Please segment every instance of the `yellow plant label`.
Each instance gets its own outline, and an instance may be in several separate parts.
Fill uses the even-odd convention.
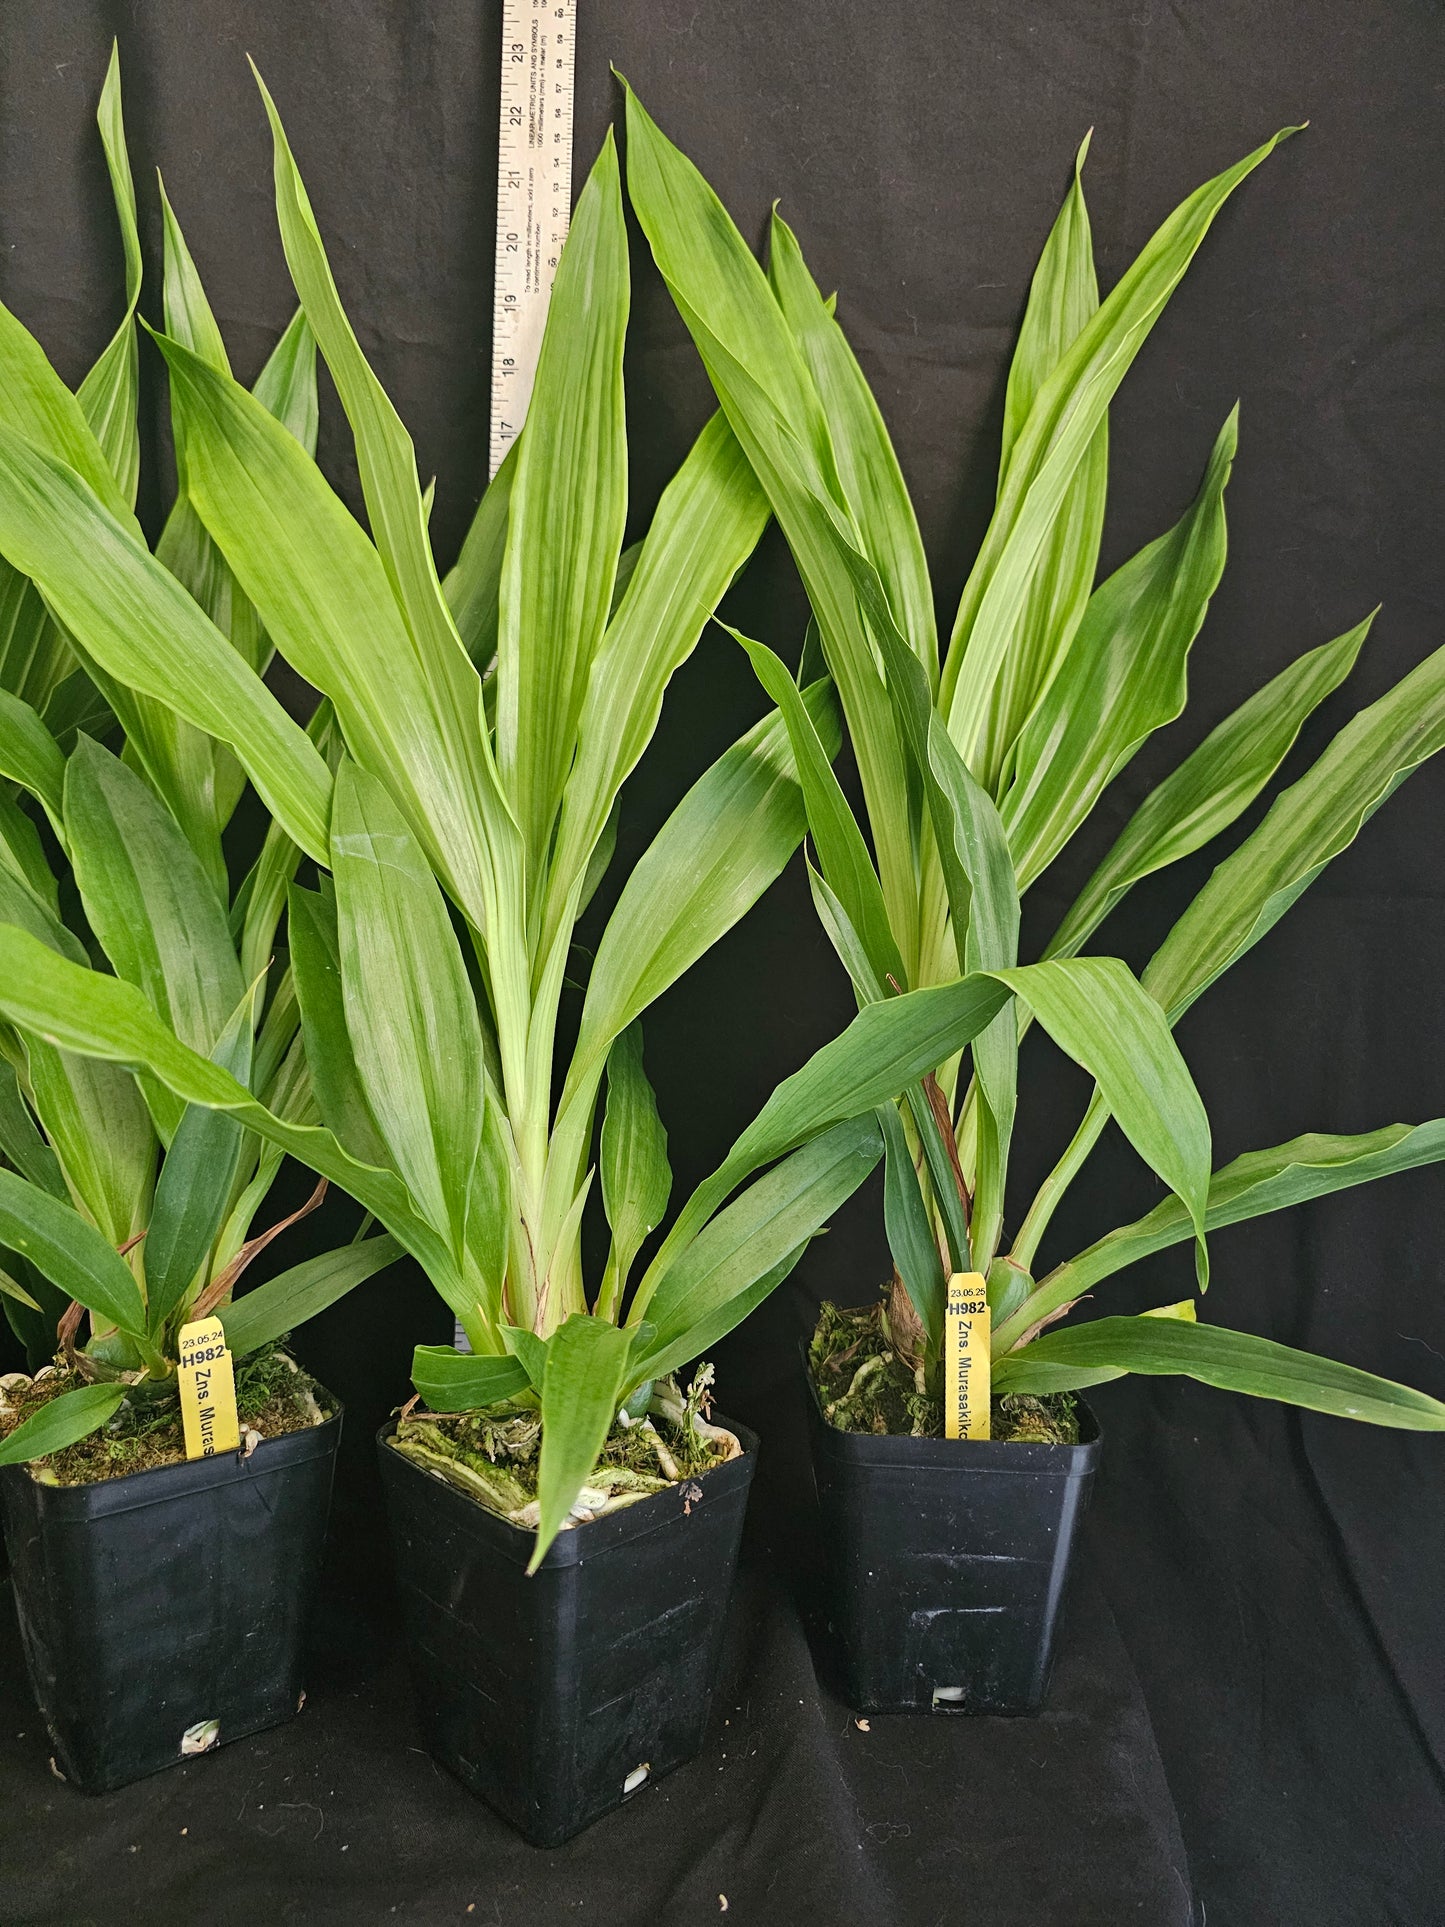
[[[948,1284],[945,1312],[944,1345],[945,1382],[944,1395],[946,1437],[953,1439],[987,1440],[990,1436],[990,1318],[984,1274],[974,1272],[952,1275]]]
[[[236,1450],[240,1444],[232,1360],[220,1318],[212,1317],[184,1325],[179,1335],[179,1386],[187,1459],[198,1459]]]

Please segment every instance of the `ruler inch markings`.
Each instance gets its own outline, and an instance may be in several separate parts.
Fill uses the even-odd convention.
[[[555,273],[570,222],[575,51],[575,0],[503,0],[489,474],[493,476],[524,422],[534,382]]]

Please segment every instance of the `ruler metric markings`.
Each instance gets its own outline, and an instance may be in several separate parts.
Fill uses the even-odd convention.
[[[553,282],[570,219],[576,0],[504,0],[503,15],[489,474],[494,474],[522,426],[532,391]]]
[[[570,224],[576,0],[503,0],[489,464],[489,478],[494,476],[524,422],[534,382],[556,270]],[[459,1319],[454,1328],[454,1347],[471,1351]]]

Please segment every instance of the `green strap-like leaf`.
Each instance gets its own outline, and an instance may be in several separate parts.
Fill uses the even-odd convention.
[[[1292,746],[1309,714],[1349,675],[1371,624],[1369,618],[1346,634],[1301,656],[1214,728],[1194,752],[1142,802],[1078,898],[1044,953],[1046,957],[1075,955],[1135,882],[1191,853],[1233,823],[1263,789]]]
[[[804,799],[810,833],[819,858],[822,873],[862,945],[875,980],[882,986],[891,978],[896,989],[908,988],[903,966],[889,923],[881,889],[865,840],[837,780],[828,755],[786,666],[772,650],[729,629],[745,650],[763,688],[777,706],[785,724]]]
[[[923,665],[932,690],[938,678],[938,644],[931,586],[917,521],[882,415],[842,330],[809,273],[794,234],[774,209],[770,230],[769,279],[816,388],[825,415],[837,471],[865,553],[877,569],[901,633]]]
[[[995,795],[1013,743],[1069,648],[1093,585],[1106,500],[1108,431],[1106,416],[1101,419],[1040,545],[1023,609],[989,695],[989,709],[977,756],[980,778]],[[1081,174],[1091,137],[1087,136],[1079,149],[1070,187],[1036,269],[1008,379],[1000,460],[999,495],[1003,493],[1009,464],[1040,389],[1099,307],[1090,228]]]
[[[556,846],[548,870],[546,907],[538,953],[546,955],[562,924],[566,906],[615,809],[619,791],[653,736],[668,681],[694,649],[710,614],[756,544],[767,519],[767,503],[725,418],[713,416],[663,494],[644,541],[636,551],[629,580],[594,658],[578,727],[577,758],[566,784]]]
[[[371,532],[418,650],[439,687],[469,688],[471,673],[441,592],[427,536],[414,450],[409,434],[361,350],[339,298],[315,216],[273,100],[256,73],[273,138],[277,220],[293,282],[336,385],[356,440],[358,464]]]
[[[613,1039],[748,911],[782,869],[803,836],[805,815],[783,724],[774,711],[731,747],[688,791],[631,872],[598,947],[561,1109],[578,1094],[593,1090]],[[816,725],[829,726],[827,688],[816,686],[806,694]]]
[[[904,646],[872,580],[862,575],[859,582],[885,662],[889,693],[924,793],[951,917],[955,951],[962,971],[1007,968],[1017,961],[1020,908],[1013,863],[1001,819],[993,803],[956,748],[930,698],[923,673]],[[1018,1027],[1013,1013],[1004,1013],[972,1042],[980,1104],[974,1214],[968,1238],[950,1231],[955,1260],[989,1262],[1002,1222],[1009,1152],[1016,1108]],[[940,1200],[952,1198],[951,1177],[941,1172],[934,1188]],[[925,1147],[934,1149],[936,1133],[922,1124]]]
[[[296,670],[331,698],[352,757],[387,785],[448,889],[478,928],[485,928],[500,887],[493,864],[519,866],[478,725],[481,684],[457,643],[444,677],[418,656],[379,554],[298,444],[246,391],[173,342],[161,341],[172,377],[173,403],[185,424],[181,445],[186,489],[277,646]],[[252,757],[237,747],[254,782],[259,779]]]
[[[551,1335],[541,1397],[542,1435],[538,1473],[539,1525],[528,1572],[535,1572],[553,1538],[563,1525],[603,1447],[625,1390],[632,1334],[606,1321],[586,1314],[573,1314]]]
[[[852,579],[839,554],[839,541],[855,543],[821,400],[790,328],[761,270],[717,197],[690,162],[665,138],[630,91],[627,96],[629,193],[652,252],[700,353],[726,415],[772,506],[800,569],[845,714],[866,800],[891,927],[911,975],[917,946],[917,904],[912,817],[904,758]]]
[[[622,363],[629,299],[627,249],[616,151],[610,129],[576,206],[557,272],[510,501],[509,526],[501,581],[497,658],[497,758],[501,777],[524,835],[530,870],[540,873],[572,759],[591,665],[609,616],[614,576],[626,519],[626,445]]]
[[[525,1368],[513,1357],[475,1355],[444,1346],[417,1346],[414,1350],[411,1377],[413,1385],[431,1410],[438,1412],[481,1410],[509,1399],[528,1389],[530,1381]]]
[[[145,1310],[135,1279],[112,1245],[70,1205],[11,1172],[0,1170],[0,1243],[22,1254],[39,1271],[87,1309],[131,1334],[145,1329]]]
[[[152,1339],[158,1338],[175,1308],[182,1303],[210,1253],[224,1221],[241,1160],[244,1132],[234,1116],[193,1104],[187,1108],[173,1136],[162,1166],[144,1249],[148,1328]],[[246,992],[209,1055],[244,1085],[250,1085],[253,1054],[253,996]]]
[[[1186,661],[1224,567],[1226,543],[1223,497],[1236,446],[1237,409],[1219,434],[1196,499],[1178,524],[1127,562],[1091,595],[1069,651],[1019,738],[1014,755],[1014,778],[1000,806],[1022,891],[1048,866],[1089,814],[1101,793],[1153,731],[1180,715],[1186,701]]]
[[[97,498],[81,477],[0,424],[0,548],[18,568],[38,582],[68,629],[111,678],[162,702],[237,750],[268,807],[309,854],[324,857],[331,777],[312,745],[172,576]]]
[[[209,498],[201,499],[187,441],[187,487],[284,654],[335,702],[353,755],[386,782],[436,861],[447,887],[478,929],[488,929],[494,992],[502,1003],[523,998],[523,961],[503,941],[520,922],[520,857],[479,717],[479,678],[458,637],[436,573],[410,436],[365,358],[340,302],[313,212],[274,104],[257,76],[273,135],[277,217],[292,278],[351,423],[370,531],[393,597],[375,595],[376,558],[348,515],[313,470],[310,501],[273,500],[282,518],[299,506],[318,513],[321,495],[334,501],[329,530],[335,563],[325,580],[306,523],[295,522],[277,544],[250,479],[265,491],[275,484],[252,447],[236,449],[241,471],[221,461],[241,429],[233,406],[218,437],[209,434]],[[303,602],[287,608],[283,629],[265,593],[273,567],[296,572],[284,588]],[[297,652],[332,666],[354,648],[358,655],[342,676],[310,673]],[[343,586],[336,578],[361,570],[330,623],[317,618]],[[364,587],[363,630],[352,636],[347,610]],[[399,618],[411,641],[398,652],[393,633]],[[400,739],[394,760],[387,759],[394,729]],[[208,405],[221,406],[214,382]]]
[[[287,897],[287,932],[293,977],[300,1010],[307,1060],[321,1118],[350,1153],[364,1162],[384,1169],[393,1163],[379,1130],[359,1074],[345,1015],[335,895],[311,891],[292,884]]]
[[[1445,1431],[1445,1403],[1393,1381],[1249,1334],[1171,1318],[1108,1316],[1065,1331],[1051,1332],[996,1365],[994,1385],[999,1393],[1058,1389],[1058,1368],[1189,1376],[1218,1388],[1277,1400],[1328,1414],[1406,1430]]]
[[[230,921],[233,934],[239,937],[243,980],[249,983],[269,967],[280,917],[286,906],[286,895],[303,853],[275,819],[268,826],[259,855],[232,900]],[[322,697],[306,726],[306,733],[318,747],[333,770],[345,749],[330,700]]]
[[[22,1029],[42,1034],[64,1049],[149,1071],[186,1102],[207,1104],[236,1114],[251,1130],[338,1184],[381,1221],[416,1259],[449,1302],[469,1303],[446,1242],[421,1219],[402,1181],[394,1172],[377,1170],[350,1157],[328,1130],[286,1121],[257,1101],[223,1069],[180,1043],[133,986],[57,957],[27,931],[0,923],[0,1013]]]
[[[1151,960],[1142,981],[1174,1021],[1220,974],[1265,935],[1331,859],[1350,844],[1366,820],[1418,766],[1445,746],[1445,647],[1425,659],[1382,698],[1357,714],[1339,733],[1310,770],[1277,798],[1261,824],[1215,871]]]
[[[182,1041],[208,1055],[242,999],[244,988],[224,909],[194,853],[165,808],[135,773],[92,740],[82,737],[67,764],[64,797],[66,833],[87,918],[118,974],[138,986]]]
[[[34,709],[19,697],[0,688],[0,775],[20,785],[40,801],[58,834],[63,838],[63,791],[66,760],[48,729]]]
[[[891,1256],[933,1350],[941,1342],[946,1284],[942,1261],[923,1197],[918,1175],[898,1110],[893,1105],[880,1106],[876,1114],[883,1133],[886,1154],[884,1192],[884,1220]]]
[[[41,1135],[22,1096],[16,1071],[10,1063],[0,1058],[0,1154],[26,1180],[61,1200],[68,1199],[64,1178],[54,1151]]]
[[[975,746],[994,683],[1028,595],[1039,552],[1117,388],[1229,195],[1293,129],[1286,129],[1194,192],[1166,219],[1041,386],[1012,450],[996,509],[963,595],[945,660],[940,701],[952,734],[967,757]]]
[[[139,373],[135,317],[142,281],[142,258],[135,197],[123,122],[118,44],[114,43],[97,115],[122,240],[125,262],[126,309],[118,330],[80,386],[77,399],[127,503],[135,503],[140,465],[138,421]]]
[[[1397,1172],[1445,1159],[1445,1120],[1433,1120],[1416,1126],[1397,1124],[1355,1136],[1308,1134],[1269,1149],[1246,1153],[1215,1173],[1210,1182],[1205,1220],[1209,1232]],[[1030,1325],[1068,1305],[1119,1270],[1191,1236],[1194,1227],[1179,1198],[1170,1197],[1139,1221],[1116,1229],[1044,1277],[1016,1316],[995,1329],[995,1344],[1002,1350],[1015,1343]]]
[[[0,1440],[0,1465],[24,1463],[62,1450],[101,1428],[112,1417],[127,1395],[128,1387],[123,1384],[97,1384],[83,1386],[59,1395]]]
[[[154,1181],[157,1143],[146,1104],[132,1075],[114,1065],[94,1061],[57,1048],[43,1036],[28,1031],[22,1037],[29,1096],[66,1179],[60,1195],[72,1194],[113,1245],[119,1246],[143,1229],[148,1220]],[[0,921],[15,926],[38,941],[52,957],[84,965],[84,949],[57,917],[6,873],[0,873]],[[181,1107],[171,1098],[171,1115],[178,1119]]]
[[[443,590],[464,647],[479,672],[486,672],[496,656],[501,575],[506,543],[511,491],[516,472],[520,437],[509,445],[501,464],[482,496],[455,564],[443,580]]]
[[[372,1115],[415,1201],[433,1226],[446,1236],[459,1263],[463,1252],[471,1181],[479,1147],[483,1107],[482,1046],[474,996],[446,906],[422,850],[384,787],[347,759],[338,769],[333,809],[331,865],[335,879],[340,971],[348,1032]]]
[[[659,1378],[707,1349],[734,1327],[758,1301],[751,1289],[761,1280],[780,1281],[782,1261],[795,1258],[829,1216],[846,1201],[877,1165],[884,1147],[875,1117],[851,1119],[825,1132],[773,1168],[712,1219],[662,1277],[648,1304],[647,1319],[657,1329],[636,1367],[637,1378]]]
[[[52,914],[58,914],[58,884],[47,860],[36,825],[14,798],[0,791],[0,865],[35,894]]]
[[[778,1086],[718,1169],[693,1192],[640,1281],[628,1318],[634,1324],[641,1319],[661,1278],[737,1185],[754,1171],[833,1125],[870,1114],[969,1044],[1006,1004],[1009,990],[991,976],[974,976],[865,1005],[843,1033],[815,1053],[802,1068]]]
[[[229,1348],[238,1358],[280,1339],[397,1260],[402,1249],[392,1236],[383,1233],[314,1257],[276,1276],[219,1310]]]
[[[1184,1202],[1196,1235],[1196,1269],[1202,1289],[1208,1282],[1208,1259],[1204,1236],[1211,1163],[1211,1137],[1204,1106],[1175,1043],[1162,1010],[1118,958],[1056,960],[996,973],[1026,1001],[1053,1040],[1095,1077],[1100,1094],[1138,1153]]]
[[[607,1100],[600,1140],[600,1168],[604,1206],[612,1237],[599,1302],[601,1314],[617,1319],[633,1261],[647,1236],[661,1223],[670,1196],[672,1175],[667,1156],[667,1135],[658,1114],[654,1092],[643,1067],[642,1026],[634,1021],[615,1040],[607,1059]]]

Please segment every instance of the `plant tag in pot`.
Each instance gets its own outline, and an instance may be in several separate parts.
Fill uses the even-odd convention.
[[[187,1459],[197,1459],[235,1450],[240,1446],[232,1360],[220,1318],[212,1317],[187,1324],[180,1332],[178,1377]]]
[[[990,1436],[990,1315],[983,1273],[954,1274],[949,1280],[944,1324],[945,1406],[945,1435],[951,1439],[987,1440]]]

